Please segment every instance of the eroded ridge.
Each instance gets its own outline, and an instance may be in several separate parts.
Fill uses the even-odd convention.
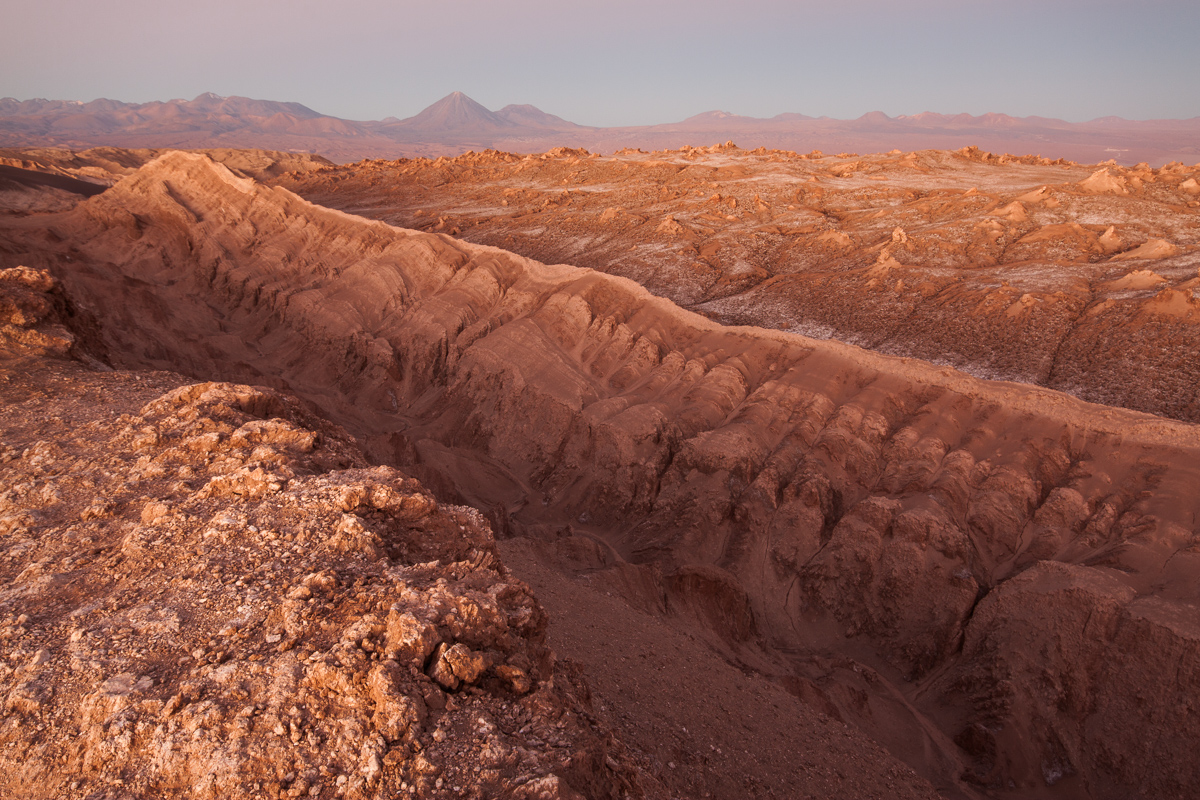
[[[1200,345],[1200,253],[1200,165],[1092,165],[977,150],[822,154],[740,149],[729,144],[652,152],[624,150],[609,157],[561,147],[543,154],[471,153],[452,158],[368,161],[277,176],[278,181],[315,202],[397,224],[496,245],[545,262],[561,261],[631,278],[656,293],[721,322],[785,329],[952,365],[977,375],[1051,386],[1090,400],[1200,422],[1194,353]]]
[[[128,363],[288,385],[370,440],[373,452],[449,488],[474,505],[495,508],[517,529],[570,523],[570,531],[597,544],[599,564],[653,562],[676,606],[688,608],[730,636],[792,653],[797,689],[869,730],[901,720],[925,744],[916,761],[933,762],[987,791],[1054,791],[1064,796],[1118,797],[1135,790],[1156,798],[1191,792],[1200,782],[1192,754],[1200,736],[1188,699],[1199,682],[1196,571],[1200,434],[1193,425],[1088,403],[1041,388],[983,381],[916,361],[776,331],[723,327],[680,309],[630,281],[568,266],[546,266],[488,247],[407,231],[310,205],[283,189],[254,185],[202,157],[171,153],[53,223],[56,237],[70,243],[73,265],[59,270],[79,296],[111,297],[118,279],[123,303],[106,315],[105,342]],[[851,653],[877,695],[898,698],[903,711],[885,720],[836,673],[844,667],[812,654]],[[45,259],[57,258],[68,246],[38,243]]]

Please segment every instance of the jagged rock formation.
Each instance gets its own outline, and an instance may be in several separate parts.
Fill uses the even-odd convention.
[[[0,794],[6,797],[396,797],[617,798],[661,793],[590,714],[586,687],[571,670],[557,669],[545,641],[546,615],[528,589],[499,563],[488,523],[474,509],[440,504],[415,480],[390,467],[369,467],[347,433],[303,410],[297,400],[261,388],[213,383],[186,385],[174,374],[94,372],[66,359],[72,344],[60,290],[47,273],[25,268],[0,271],[0,403],[0,642]]]
[[[1037,387],[989,383],[943,368],[778,331],[720,327],[620,278],[566,266],[547,266],[489,247],[394,228],[309,204],[284,189],[258,186],[199,155],[167,154],[66,215],[8,224],[6,250],[59,273],[73,296],[90,299],[114,362],[289,387],[367,439],[372,451],[525,532],[556,527],[594,552],[598,569],[639,581],[732,640],[758,640],[778,652],[799,695],[884,739],[899,728],[917,767],[960,791],[1072,797],[1177,796],[1200,786],[1192,753],[1199,734],[1185,707],[1197,688],[1197,530],[1200,437],[1195,426],[1085,402]]]
[[[890,354],[918,356],[987,377],[1043,384],[1096,401],[1200,422],[1200,363],[1192,356],[1200,347],[1200,253],[1194,245],[1200,236],[1200,167],[1093,167],[992,155],[975,150],[836,157],[743,151],[724,146],[599,157],[566,149],[529,157],[490,152],[450,159],[358,164],[284,177],[283,184],[316,202],[389,222],[503,247],[545,262],[576,264],[631,278],[660,295],[723,322],[786,329],[823,338],[831,336]]]

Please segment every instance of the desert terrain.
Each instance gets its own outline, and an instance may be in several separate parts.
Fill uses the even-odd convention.
[[[1200,436],[1196,365],[1198,166],[1079,164],[966,150],[831,156],[719,146],[601,156],[570,149],[344,165],[261,153],[4,153],[8,167],[112,186],[88,198],[73,185],[9,179],[0,237],[5,299],[4,548],[8,720],[0,731],[14,794],[36,785],[65,796],[146,796],[186,784],[204,793],[549,797],[1188,797],[1200,788],[1195,707],[1200,677]]]
[[[982,377],[1039,384],[1095,401],[1200,422],[1200,304],[1194,294],[1200,283],[1200,167],[1175,163],[1159,167],[1090,166],[966,150],[831,156],[719,147],[601,156],[564,149],[533,157],[493,153],[320,168],[288,177],[280,182],[312,201],[409,228],[451,233],[469,241],[495,245],[548,263],[563,262],[630,278],[676,304],[724,323],[787,330],[948,365]]]

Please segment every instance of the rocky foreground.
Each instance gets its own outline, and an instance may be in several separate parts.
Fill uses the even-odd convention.
[[[76,347],[75,335],[61,324],[68,306],[55,282],[44,271],[0,270],[0,643],[0,795],[7,797],[135,798],[326,797],[622,798],[656,789],[590,714],[587,690],[545,645],[546,615],[528,588],[499,564],[490,527],[475,509],[439,504],[417,481],[390,467],[370,467],[345,431],[308,413],[295,399],[261,388],[218,383],[188,384],[175,374],[96,371],[67,358]]]
[[[1194,701],[1200,682],[1200,531],[1200,433],[1194,424],[1091,403],[1041,387],[983,381],[944,367],[778,330],[726,327],[686,311],[627,279],[564,265],[550,266],[445,234],[403,230],[316,205],[233,172],[201,154],[168,153],[66,212],[5,217],[0,264],[22,263],[52,271],[77,303],[73,324],[113,366],[178,370],[190,375],[288,389],[351,431],[374,461],[401,468],[453,502],[483,509],[503,535],[552,544],[592,581],[645,610],[708,636],[748,677],[786,687],[808,710],[876,739],[950,796],[1104,798],[1189,796],[1200,786]],[[303,533],[321,557],[307,564],[291,542],[296,571],[277,588],[279,604],[307,576],[348,560],[381,579],[378,600],[358,608],[382,627],[361,656],[368,682],[387,651],[394,586],[427,558],[388,549],[389,533],[410,524],[371,504],[377,492],[364,482],[361,505],[328,513],[328,528]],[[470,650],[483,693],[535,698],[548,677],[534,647],[462,637],[442,617],[426,620],[440,636],[416,684],[460,676],[453,644]],[[266,493],[248,504],[331,482],[299,454],[277,466],[244,431],[251,418],[205,408],[196,415],[224,422],[213,443],[247,450],[223,475],[166,473],[159,479],[200,494],[259,480]],[[197,540],[266,529],[246,507],[246,527],[223,533],[208,498],[166,496],[164,515],[116,505],[144,528],[171,523],[174,506],[198,518]],[[882,758],[880,771],[838,768],[840,792],[864,775],[879,779],[847,796],[923,791]],[[173,414],[165,385],[119,413],[137,414],[170,452]],[[343,513],[379,535],[375,561],[344,547]],[[614,744],[595,792],[635,785]],[[489,569],[456,543],[442,561]],[[342,633],[320,629],[311,652],[335,650]],[[586,794],[567,765],[542,771]],[[341,573],[337,586],[369,595],[376,590]],[[263,632],[284,644],[294,637],[286,625]],[[530,695],[521,693],[507,666],[530,679]],[[799,791],[827,796],[829,785],[808,782]],[[782,783],[752,794],[789,797]],[[316,429],[272,410],[257,414]],[[213,574],[233,550],[213,551]],[[254,568],[221,573],[244,583]],[[392,479],[392,492],[421,494]]]
[[[557,659],[546,643],[548,618],[528,587],[501,564],[490,524],[473,508],[439,503],[418,481],[391,466],[369,466],[355,440],[287,395],[258,386],[192,382],[172,372],[114,371],[99,361],[95,330],[47,272],[22,267],[0,270],[0,763],[0,796],[16,798],[393,798],[661,798],[710,793],[699,777],[625,745],[602,720],[581,665]],[[786,776],[787,797],[934,798],[932,787],[859,734],[822,714],[790,722],[805,731],[804,772]],[[614,657],[639,639],[623,620],[643,616],[617,602],[615,636],[604,646]],[[718,778],[740,796],[783,796],[761,780],[744,788],[742,772],[733,768]]]

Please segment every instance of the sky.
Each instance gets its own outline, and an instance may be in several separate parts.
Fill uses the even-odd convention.
[[[88,101],[102,96],[128,102],[192,98],[204,92],[301,103],[325,114],[359,120],[410,116],[457,89],[494,111],[510,103],[528,103],[582,125],[611,126],[672,122],[712,109],[761,118],[788,112],[848,119],[876,110],[894,116],[920,112],[1037,115],[1078,122],[1110,115],[1134,119],[1200,117],[1200,3],[1195,0],[1010,0],[1006,3],[940,0],[743,0],[739,3],[708,0],[427,0],[177,0],[0,0],[0,16],[10,34],[0,52],[0,96]]]

